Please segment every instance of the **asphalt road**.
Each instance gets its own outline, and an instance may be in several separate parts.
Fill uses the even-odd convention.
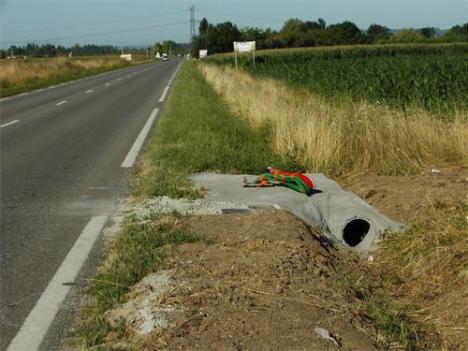
[[[99,216],[110,216],[115,212],[120,200],[128,195],[127,185],[132,168],[122,168],[121,165],[153,110],[164,106],[160,98],[180,63],[177,59],[159,64],[146,64],[112,72],[0,101],[1,204],[0,263],[0,306],[1,310],[0,349],[6,349],[47,287],[77,239],[92,217]],[[47,340],[53,340],[46,346],[42,345],[42,349],[54,349],[59,337],[50,334],[63,334],[64,324],[55,322],[57,331],[49,330]]]

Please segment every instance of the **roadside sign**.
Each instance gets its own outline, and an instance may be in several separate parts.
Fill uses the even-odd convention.
[[[199,58],[202,59],[206,58],[208,55],[208,50],[204,49],[200,50],[199,51]]]
[[[244,42],[234,42],[234,51],[239,53],[246,52],[250,52],[255,51],[256,47],[256,42],[254,41],[248,41]]]
[[[233,42],[234,49],[235,63],[236,70],[238,67],[238,63],[237,54],[240,53],[247,53],[252,52],[253,65],[255,66],[255,58],[256,42],[254,41],[247,41],[245,42]]]

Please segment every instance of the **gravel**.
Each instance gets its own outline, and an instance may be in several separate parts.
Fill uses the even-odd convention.
[[[130,213],[134,214],[140,218],[145,218],[155,213],[171,213],[176,212],[182,215],[206,215],[221,214],[227,210],[250,210],[249,206],[244,204],[231,202],[209,200],[205,199],[187,200],[189,199],[173,199],[166,196],[162,196],[135,203],[130,203],[124,212]]]

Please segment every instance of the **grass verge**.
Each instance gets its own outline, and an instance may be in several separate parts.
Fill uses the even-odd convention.
[[[46,87],[68,81],[82,78],[104,72],[126,67],[130,65],[130,63],[114,57],[76,58],[71,59],[60,57],[58,58],[18,60],[3,60],[0,63],[0,97],[5,97]]]
[[[261,124],[255,129],[251,129],[248,122],[235,116],[204,78],[194,62],[186,62],[183,67],[174,87],[169,100],[151,137],[132,183],[133,194],[137,196],[156,196],[165,195],[173,197],[196,197],[198,193],[189,186],[187,178],[190,174],[207,171],[233,173],[259,173],[269,165],[287,168],[298,166],[286,157],[279,156],[272,151],[271,128],[268,122]]]
[[[80,322],[71,333],[71,345],[89,347],[105,344],[105,338],[110,332],[114,332],[117,336],[124,337],[125,333],[124,327],[118,325],[113,327],[105,318],[104,313],[119,304],[124,302],[129,289],[148,274],[156,271],[160,268],[165,246],[199,241],[201,237],[180,224],[177,216],[165,216],[142,221],[141,219],[134,217],[128,217],[123,224],[122,229],[107,249],[105,261],[94,278],[89,281],[88,296],[88,302],[83,310]]]
[[[426,167],[437,167],[468,164],[468,115],[466,111],[459,111],[452,122],[437,119],[424,110],[409,110],[404,112],[380,106],[360,103],[350,104],[345,107],[332,105],[322,98],[314,95],[305,90],[292,89],[273,79],[260,79],[239,71],[208,64],[202,66],[206,78],[229,106],[233,112],[246,118],[254,128],[268,122],[272,129],[271,145],[276,153],[301,163],[311,172],[323,172],[330,176],[354,175],[367,172],[390,175],[414,174]]]

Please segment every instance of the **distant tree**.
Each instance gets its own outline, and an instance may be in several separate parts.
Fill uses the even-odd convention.
[[[436,37],[436,35],[437,33],[435,28],[433,27],[425,27],[420,29],[421,34],[426,38],[430,39]]]
[[[207,48],[209,53],[215,53],[228,52],[233,51],[233,42],[241,40],[241,33],[237,27],[230,22],[226,22],[222,23],[219,23],[215,26],[209,25],[206,38],[207,44]]]
[[[453,26],[453,27],[442,35],[437,38],[438,43],[439,42],[468,42],[468,23],[464,23],[466,24]]]
[[[388,39],[391,35],[391,33],[390,29],[384,26],[377,24],[373,24],[368,27],[367,32],[367,36],[370,43],[374,43],[380,41]]]
[[[304,26],[306,31],[310,30],[321,29],[325,29],[326,25],[324,20],[322,19],[318,19],[318,21],[308,21],[304,22]]]
[[[365,39],[364,35],[360,29],[352,22],[348,21],[328,26],[327,29],[330,32],[333,39],[333,44],[354,44],[363,43]]]
[[[311,29],[313,30],[309,30],[306,34],[306,42],[309,44],[306,46],[326,46],[333,45],[333,37],[331,33],[327,30],[325,29]]]
[[[205,18],[204,18],[200,21],[199,30],[199,35],[206,35],[208,30],[209,24],[207,19]]]
[[[80,44],[76,43],[78,44],[75,44],[71,49],[71,53],[72,51],[73,56],[79,56],[83,53],[81,53],[81,48]]]
[[[245,27],[240,29],[241,33],[241,41],[256,41],[256,45],[257,49],[265,49],[278,47],[269,39],[278,34],[274,32],[269,28],[263,29],[256,27]]]
[[[326,23],[324,19],[320,18],[318,20],[318,24],[319,24],[321,29],[325,29],[326,27]]]
[[[282,38],[278,33],[274,32],[273,32],[261,43],[261,47],[267,49],[265,48],[272,49],[277,49],[285,47],[285,43],[282,39]]]
[[[451,32],[462,35],[463,36],[468,36],[468,23],[466,23],[462,25],[457,25],[452,27],[450,30]]]
[[[389,38],[388,42],[393,43],[415,43],[424,42],[425,38],[421,32],[413,29],[404,29],[395,33]]]
[[[301,46],[301,40],[306,32],[306,28],[304,23],[299,19],[295,18],[291,18],[285,22],[280,32],[281,37],[287,46]]]

